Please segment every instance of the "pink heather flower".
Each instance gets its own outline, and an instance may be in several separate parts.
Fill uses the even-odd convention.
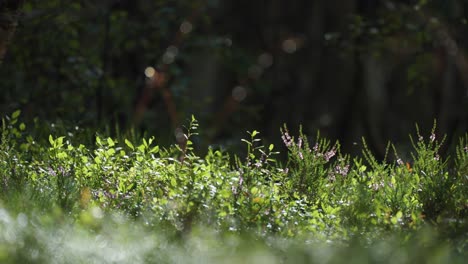
[[[434,158],[437,162],[438,161],[440,160],[440,157],[437,153]]]
[[[435,142],[434,141],[436,137],[434,133],[432,133],[430,137],[431,142]]]
[[[350,166],[348,163],[343,169],[344,174],[342,175],[345,176],[348,174]]]
[[[289,132],[285,131],[282,136],[282,139],[284,143],[287,146],[285,147],[290,147],[294,142],[293,143],[291,136],[287,133]]]
[[[287,173],[289,172],[289,168],[285,168],[284,171],[284,173],[288,174]]]
[[[384,187],[386,185],[382,182],[378,182],[380,183],[374,183],[370,186],[374,191],[378,191],[379,189]]]
[[[468,152],[468,146],[465,146],[464,148],[465,152]]]
[[[299,156],[301,160],[303,160],[303,156],[302,152],[299,152]]]
[[[377,191],[380,187],[381,186],[377,183],[373,183],[371,186],[371,188],[375,191]]]
[[[342,167],[338,165],[335,168],[335,172],[342,175],[342,176],[346,176],[348,174],[349,170],[349,165],[347,165],[343,167]]]
[[[329,150],[331,151],[326,152],[324,156],[326,161],[328,162],[331,158],[335,156],[336,152],[334,149]]]
[[[262,166],[262,162],[260,160],[258,161],[254,164],[257,168],[260,168]]]
[[[423,141],[423,137],[421,136],[420,135],[418,139],[420,140],[418,141]]]
[[[302,139],[303,138],[299,137],[298,142],[298,148],[301,149],[302,145]]]
[[[318,147],[319,147],[317,143],[316,143],[313,148],[314,152],[318,152]]]
[[[401,166],[405,164],[404,163],[399,157],[397,160],[397,164]]]

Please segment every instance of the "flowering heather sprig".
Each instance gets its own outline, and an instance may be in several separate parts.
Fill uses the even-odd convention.
[[[327,162],[333,157],[336,155],[336,151],[334,148],[324,154],[324,157]]]
[[[398,158],[396,162],[397,162],[398,165],[403,166],[404,164],[404,162],[400,159],[402,158]]]
[[[52,176],[56,176],[57,175],[55,171],[51,168],[49,167],[47,170],[48,174]]]
[[[349,171],[349,165],[345,165],[344,167],[339,166],[341,165],[336,165],[334,171],[330,171],[329,174],[329,180],[333,182],[334,181],[336,180],[336,175],[340,175],[344,177],[346,177]]]
[[[380,183],[374,183],[369,187],[371,188],[375,191],[377,191],[381,188],[385,187],[385,184],[382,182],[378,182]]]
[[[242,190],[243,179],[242,175],[242,171],[240,171],[238,186],[237,187],[234,185],[231,186],[231,190],[234,195],[237,195],[238,194],[238,190]]]
[[[343,176],[347,176],[347,175],[349,171],[349,164],[347,165],[343,167],[342,167],[339,165],[338,164],[335,168],[335,172]]]
[[[313,148],[314,152],[318,152],[319,147],[318,144],[319,143],[316,143]]]
[[[289,147],[293,145],[294,143],[293,139],[291,137],[288,132],[289,131],[284,131],[286,132],[282,133],[282,137],[281,137],[283,141],[287,148],[288,147]]]
[[[259,160],[254,164],[256,166],[254,167],[260,168],[262,166],[262,162],[263,161]]]
[[[302,147],[302,142],[303,142],[301,137],[299,137],[298,142],[298,148],[301,149]]]
[[[435,141],[436,137],[434,133],[432,133],[430,137],[430,141],[433,142]]]

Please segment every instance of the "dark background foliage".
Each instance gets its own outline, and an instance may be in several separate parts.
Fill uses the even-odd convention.
[[[257,129],[270,141],[280,143],[279,129],[284,122],[293,129],[302,124],[305,133],[311,135],[319,130],[324,137],[341,140],[347,152],[355,152],[362,136],[366,137],[371,148],[381,157],[387,141],[404,142],[418,122],[423,131],[428,131],[437,118],[439,135],[448,134],[448,147],[456,136],[466,131],[468,123],[468,93],[467,20],[468,4],[462,0],[407,0],[403,1],[365,0],[296,0],[292,1],[274,0],[265,1],[175,0],[105,0],[99,1],[29,0],[21,6],[16,31],[8,46],[0,71],[0,112],[4,115],[20,108],[26,121],[36,118],[52,123],[62,120],[77,126],[128,130],[133,127],[169,142],[174,141],[174,132],[194,114],[201,122],[200,145],[219,144],[225,146],[238,142],[247,130]],[[0,8],[3,15],[15,8],[6,1]]]

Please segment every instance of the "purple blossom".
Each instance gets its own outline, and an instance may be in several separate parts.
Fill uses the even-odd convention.
[[[282,136],[283,137],[281,137],[283,141],[287,148],[288,147],[289,147],[294,144],[294,143],[291,137],[288,132],[289,131],[285,131]]]
[[[233,185],[232,184],[231,189],[233,194],[236,195],[237,193],[237,188]]]
[[[434,141],[436,137],[434,133],[432,133],[430,137],[431,142],[435,142]]]
[[[318,144],[316,143],[313,148],[314,152],[318,152],[318,148],[319,148]]]
[[[331,158],[335,156],[336,152],[336,150],[335,149],[331,149],[331,150],[325,153],[324,156],[326,161],[328,162]]]
[[[436,154],[434,158],[437,162],[438,160],[439,162],[440,158],[439,154]]]
[[[342,167],[339,165],[338,164],[335,168],[335,172],[343,176],[346,176],[348,174],[349,170],[349,165],[347,165],[343,167]]]
[[[397,164],[401,166],[405,164],[404,163],[399,157],[397,160]]]
[[[301,149],[302,145],[302,139],[303,138],[299,137],[298,142],[298,148]]]
[[[418,139],[420,140],[418,141],[423,141],[423,137],[421,136],[420,135]]]
[[[377,191],[381,188],[385,186],[386,185],[382,182],[378,182],[380,183],[373,183],[371,186],[371,188],[375,191]]]
[[[57,175],[55,171],[51,168],[49,167],[47,171],[48,171],[48,174],[52,176],[56,176]]]
[[[465,152],[468,152],[468,146],[465,146],[464,148]]]
[[[299,156],[302,161],[304,159],[303,156],[302,152],[299,151]]]

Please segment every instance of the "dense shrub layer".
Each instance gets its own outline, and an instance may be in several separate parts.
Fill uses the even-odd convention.
[[[242,159],[219,150],[209,149],[205,156],[198,156],[193,149],[192,139],[196,134],[198,123],[193,117],[177,144],[164,148],[155,144],[154,138],[144,138],[139,141],[95,135],[95,145],[80,145],[80,137],[72,134],[48,136],[48,140],[33,137],[24,124],[18,121],[19,111],[4,119],[1,133],[0,156],[1,197],[0,222],[0,258],[44,262],[67,260],[106,262],[216,262],[223,261],[235,263],[242,261],[287,262],[297,261],[327,263],[348,262],[350,253],[356,261],[395,262],[409,262],[415,259],[431,261],[461,261],[467,249],[468,135],[461,140],[452,159],[441,157],[438,153],[442,143],[435,136],[434,131],[425,139],[417,130],[417,139],[410,138],[414,149],[406,159],[390,144],[387,152],[394,158],[377,161],[363,142],[363,157],[351,157],[340,152],[340,143],[332,144],[319,136],[313,141],[301,133],[297,138],[290,135],[286,127],[282,129],[282,136],[289,158],[283,166],[276,158],[276,146],[263,146],[257,131],[250,132],[246,142],[246,155]]]

